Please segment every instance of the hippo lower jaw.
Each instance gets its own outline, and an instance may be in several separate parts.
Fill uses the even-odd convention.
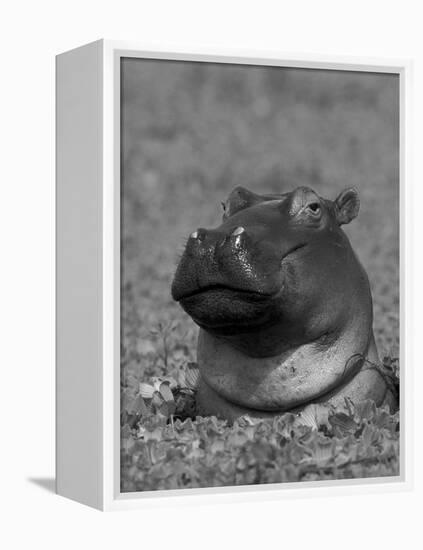
[[[217,334],[225,335],[241,331],[245,333],[255,331],[267,323],[271,312],[269,305],[282,289],[278,288],[273,294],[232,287],[221,284],[213,284],[198,289],[183,297],[180,302],[182,307],[203,330],[210,330]]]

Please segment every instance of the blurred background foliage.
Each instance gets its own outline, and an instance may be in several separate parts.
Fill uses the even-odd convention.
[[[399,83],[397,75],[371,73],[134,59],[122,60],[121,109],[122,322],[121,341],[122,388],[127,389],[134,382],[150,381],[156,376],[172,376],[175,380],[188,362],[195,361],[196,327],[170,296],[170,285],[177,262],[189,233],[198,227],[213,227],[221,222],[221,203],[235,185],[242,185],[256,192],[282,192],[303,185],[309,186],[326,198],[334,199],[345,188],[355,186],[359,192],[362,204],[358,218],[344,228],[369,276],[373,293],[375,335],[381,357],[396,362],[399,337]]]

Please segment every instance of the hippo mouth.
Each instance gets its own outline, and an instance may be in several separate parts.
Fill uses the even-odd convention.
[[[175,298],[176,300],[181,302],[184,300],[197,296],[203,295],[207,293],[213,294],[217,297],[221,294],[237,294],[241,296],[245,299],[250,299],[255,301],[266,300],[274,297],[275,293],[266,293],[251,289],[247,289],[224,284],[218,283],[215,284],[211,283],[191,290],[180,295]]]
[[[211,330],[225,334],[241,331],[253,331],[268,321],[271,310],[269,306],[278,292],[270,294],[248,289],[229,286],[222,284],[209,284],[190,291],[182,296],[178,300],[183,308],[191,317],[197,325],[206,330]]]

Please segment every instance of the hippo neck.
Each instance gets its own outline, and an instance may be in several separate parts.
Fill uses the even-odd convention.
[[[200,329],[198,345],[198,362],[203,382],[207,385],[223,399],[238,406],[271,412],[290,410],[314,401],[333,392],[349,383],[361,369],[364,360],[378,361],[374,345],[371,324],[367,316],[352,316],[352,321],[338,334],[338,338],[325,343],[318,341],[295,347],[271,357],[252,357],[235,348],[225,341]],[[371,357],[367,357],[371,348]]]
[[[216,334],[205,331],[207,334],[228,345],[228,349],[233,348],[241,353],[241,355],[251,359],[255,358],[260,360],[269,359],[272,363],[275,358],[281,363],[290,359],[293,354],[299,349],[306,350],[310,350],[310,354],[314,354],[315,350],[325,350],[331,348],[332,345],[338,341],[341,334],[337,326],[331,330],[327,330],[322,334],[311,341],[293,342],[278,337],[279,327],[276,326],[262,330],[252,330],[248,333],[225,335]]]

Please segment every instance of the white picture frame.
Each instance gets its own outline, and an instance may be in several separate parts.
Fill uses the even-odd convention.
[[[237,51],[151,51],[135,43],[100,40],[57,56],[57,167],[57,338],[56,477],[58,494],[102,510],[112,510],[179,502],[183,498],[185,503],[239,501],[246,499],[276,499],[290,497],[405,490],[412,486],[413,371],[410,340],[411,328],[411,210],[412,192],[410,172],[410,95],[411,63],[406,60],[392,60]],[[282,66],[291,67],[395,73],[400,77],[400,247],[401,324],[400,341],[401,381],[401,439],[400,476],[393,478],[360,479],[221,488],[175,490],[120,494],[119,464],[120,442],[119,427],[120,297],[120,81],[119,60],[123,57]]]

